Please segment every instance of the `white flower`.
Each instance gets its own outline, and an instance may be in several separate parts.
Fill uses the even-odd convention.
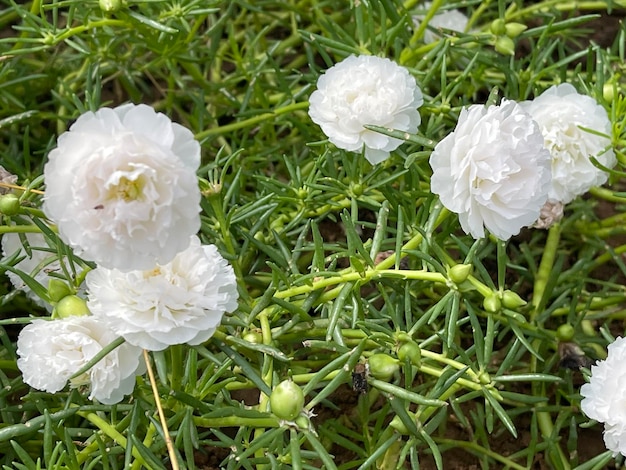
[[[125,273],[100,267],[88,273],[86,281],[89,294],[88,306],[91,312],[108,323],[115,333],[123,337],[130,343],[149,350],[161,350],[171,345],[185,343],[196,346],[211,337],[225,312],[231,312],[236,309],[238,295],[236,281],[232,267],[221,256],[214,245],[201,245],[199,239],[194,235],[188,248],[176,256],[173,261],[150,270]]]
[[[604,184],[608,178],[608,173],[594,166],[590,159],[593,155],[605,167],[612,168],[617,162],[611,143],[612,126],[606,110],[591,97],[577,93],[571,84],[562,84],[550,88],[533,100],[521,103],[521,105],[538,123],[544,136],[545,144],[552,156],[552,186],[549,197],[566,204],[592,187]],[[590,129],[605,136],[592,133],[582,128]]]
[[[2,251],[4,257],[10,257],[19,251],[19,256],[24,258],[14,265],[15,268],[31,276],[47,290],[50,280],[54,278],[49,274],[58,274],[63,276],[64,272],[58,259],[56,252],[49,247],[41,233],[29,233],[23,234],[30,248],[30,256],[27,252],[22,244],[19,233],[5,233],[2,237]],[[8,276],[15,289],[24,291],[27,296],[38,305],[46,308],[51,312],[52,306],[44,301],[28,287],[24,281],[15,272],[7,271]],[[80,267],[76,266],[77,274],[83,270]]]
[[[58,146],[50,154],[44,170],[46,186],[43,208],[45,213],[58,227],[61,238],[75,250],[76,254],[103,266],[127,271],[135,269],[149,269],[156,263],[166,263],[188,246],[189,237],[197,232],[200,226],[200,194],[195,173],[200,163],[200,147],[190,131],[146,105],[124,105],[114,109],[104,108],[94,113],[84,113],[58,140]]]
[[[72,316],[63,319],[48,321],[40,319],[35,320],[21,331],[17,341],[18,367],[22,372],[24,382],[36,389],[54,393],[64,388],[68,380],[104,348],[118,338],[101,320],[91,316]],[[117,403],[126,395],[132,393],[135,383],[135,376],[145,371],[145,365],[141,360],[141,349],[125,343],[112,351],[84,374],[72,380],[71,387],[89,386],[90,392],[89,398],[97,400],[105,404]]]
[[[455,130],[437,144],[430,158],[430,164],[434,172],[431,181],[431,190],[440,196],[442,204],[451,211],[457,213],[463,230],[476,238],[483,237],[485,227],[499,239],[505,240],[519,233],[520,229],[536,221],[547,198],[550,182],[550,155],[543,145],[543,138],[537,124],[515,102],[505,100],[498,106],[473,105],[462,110]]]
[[[370,163],[374,164],[384,161],[389,157],[389,153],[399,147],[404,141],[365,129],[363,125],[374,125],[411,133],[415,133],[420,123],[420,116],[417,110],[423,103],[422,93],[415,80],[405,68],[386,58],[364,56],[350,56],[327,70],[318,80],[317,89],[310,97],[309,115],[314,122],[319,125],[332,143],[339,148],[359,153],[365,145],[365,156]]]
[[[428,24],[430,27],[439,30],[449,30],[459,32],[464,32],[466,29],[469,21],[467,16],[457,9],[448,9],[444,10],[438,10],[434,16],[430,20]],[[429,29],[425,29],[423,37],[423,41],[427,44],[437,41],[441,36]],[[424,19],[426,15],[413,15],[413,23],[417,29]],[[432,2],[426,2],[421,6],[420,10],[427,11],[431,10]]]
[[[590,381],[582,386],[580,392],[583,397],[581,404],[582,411],[591,419],[604,423],[604,439],[606,447],[615,453],[620,453],[626,457],[626,409],[624,405],[626,401],[626,350],[626,338],[618,338],[609,345],[607,358],[592,366]]]

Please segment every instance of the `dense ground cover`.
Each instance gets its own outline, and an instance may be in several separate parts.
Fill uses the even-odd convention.
[[[0,233],[44,232],[48,260],[25,271],[13,267],[31,253],[5,250],[0,268],[19,277],[42,300],[38,306],[4,276],[1,284],[0,351],[0,462],[8,468],[579,468],[615,468],[624,460],[604,447],[601,425],[582,414],[580,390],[594,361],[606,358],[606,346],[622,335],[625,300],[623,154],[625,116],[623,2],[510,2],[472,1],[426,5],[413,1],[117,1],[66,1],[1,2],[0,164],[18,179],[7,186],[19,197],[19,207],[4,204]],[[146,373],[139,375],[131,393],[114,405],[89,399],[89,388],[69,386],[54,394],[29,387],[17,365],[16,343],[20,330],[35,317],[48,317],[59,298],[35,273],[62,280],[68,292],[84,296],[84,277],[96,264],[75,254],[41,210],[45,164],[60,135],[85,112],[130,103],[146,103],[191,131],[200,144],[200,241],[214,245],[231,266],[238,286],[238,308],[224,316],[213,337],[196,344],[177,344],[150,353],[156,394]],[[488,234],[475,239],[431,189],[433,148],[455,129],[464,106],[530,100],[559,83],[569,83],[607,110],[617,164],[605,186],[593,188],[564,205],[564,218],[547,229],[525,228],[505,241]],[[387,160],[371,165],[361,154],[334,146],[309,115],[309,99],[324,72],[350,55],[386,57],[405,68],[423,93],[418,130],[375,128],[374,132],[403,140]],[[458,7],[469,19],[462,32],[429,28],[436,13]],[[296,388],[269,405],[271,392],[289,378],[303,390],[303,408]],[[48,274],[45,266],[57,257],[65,268]],[[157,407],[162,406],[166,425],[158,418]],[[164,428],[173,441],[168,452]]]

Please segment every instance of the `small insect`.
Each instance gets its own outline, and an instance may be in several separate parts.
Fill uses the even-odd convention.
[[[362,394],[367,393],[368,387],[367,379],[368,375],[368,370],[366,365],[362,363],[357,363],[354,368],[352,374],[353,387],[353,391],[358,392]]]
[[[99,210],[104,209],[104,205],[103,204],[99,204],[97,205],[92,209],[96,210]]]

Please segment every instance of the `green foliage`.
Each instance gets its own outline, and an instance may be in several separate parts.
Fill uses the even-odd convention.
[[[560,469],[602,468],[612,462],[612,454],[584,452],[586,440],[602,438],[582,425],[588,421],[579,410],[581,374],[561,367],[559,329],[568,324],[568,336],[591,360],[603,357],[605,344],[623,331],[625,262],[622,173],[615,170],[611,184],[569,204],[563,222],[546,231],[528,229],[506,244],[488,239],[476,241],[461,233],[457,221],[430,192],[428,157],[435,144],[451,131],[463,106],[503,97],[524,100],[559,82],[570,82],[606,106],[613,122],[615,151],[622,166],[626,121],[624,27],[608,48],[589,40],[591,20],[622,7],[620,2],[463,2],[444,6],[464,8],[472,29],[424,45],[425,23],[415,29],[411,17],[417,1],[220,0],[86,1],[79,0],[18,2],[3,0],[0,12],[0,164],[19,176],[19,185],[41,191],[43,164],[57,137],[83,112],[130,101],[147,103],[191,129],[202,144],[203,162],[198,175],[203,192],[202,239],[215,244],[234,267],[241,293],[240,308],[227,317],[211,341],[196,347],[178,346],[153,355],[158,389],[181,468],[204,468],[205,463],[227,469],[278,468],[418,468],[428,462],[445,469],[450,448],[464,451],[484,468],[531,468],[539,458]],[[151,386],[141,378],[131,399],[112,407],[93,403],[77,390],[48,395],[23,385],[16,363],[15,340],[19,325],[46,314],[3,282],[0,288],[0,462],[4,468],[171,468]],[[308,98],[320,73],[349,54],[376,54],[395,60],[410,69],[425,94],[417,136],[376,129],[407,140],[387,161],[372,168],[361,156],[333,148],[307,114]],[[21,191],[19,215],[5,214],[1,232],[43,230],[55,255],[68,257],[63,277],[74,290],[80,283],[74,266],[90,267],[70,253],[43,221],[38,192]],[[267,406],[273,389],[287,378],[301,386],[305,396],[304,411],[295,422],[284,423]],[[391,375],[370,379],[367,394],[350,389],[354,368],[383,353],[395,363]],[[27,273],[16,272],[45,300],[49,293]],[[15,272],[16,257],[4,257],[1,270]]]

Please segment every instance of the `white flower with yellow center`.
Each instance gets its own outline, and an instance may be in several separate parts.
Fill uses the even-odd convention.
[[[73,248],[77,254],[101,266],[123,270],[148,269],[158,263],[166,263],[188,246],[190,235],[195,234],[200,226],[200,193],[195,173],[200,163],[200,147],[190,131],[146,105],[124,105],[114,109],[104,108],[94,113],[84,113],[58,140],[58,146],[50,154],[44,170],[46,186],[43,208],[46,215],[58,226],[60,237]]]

